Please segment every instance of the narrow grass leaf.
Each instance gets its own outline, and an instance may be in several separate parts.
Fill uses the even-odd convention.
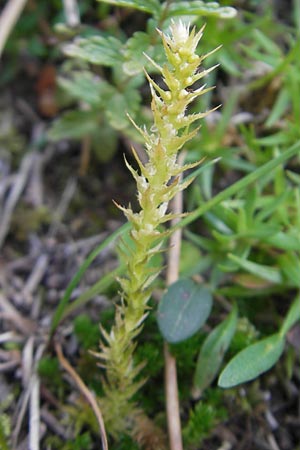
[[[292,304],[284,321],[281,328],[280,333],[280,334],[283,338],[296,322],[300,320],[300,295],[298,295]]]
[[[278,166],[299,153],[300,149],[300,142],[297,142],[287,150],[250,173],[227,188],[220,192],[211,199],[202,204],[176,225],[172,230],[183,227],[193,222],[215,206],[228,199],[233,195],[239,193],[249,185],[269,174]]]
[[[64,294],[58,305],[52,318],[50,329],[50,335],[52,336],[56,329],[59,324],[64,317],[65,310],[70,300],[73,291],[79,283],[84,274],[89,267],[97,256],[121,235],[126,232],[130,228],[130,224],[126,223],[118,229],[113,233],[98,246],[93,250],[80,267],[68,285]]]
[[[279,284],[283,282],[281,271],[277,268],[255,263],[239,257],[229,253],[228,257],[238,265],[238,266],[251,273],[274,284]]]
[[[289,284],[297,288],[300,288],[300,262],[297,253],[291,251],[283,254],[278,257],[278,262],[281,269]],[[294,250],[298,250],[298,248],[295,244]]]

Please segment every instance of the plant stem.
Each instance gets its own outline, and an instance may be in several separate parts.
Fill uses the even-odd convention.
[[[174,356],[170,352],[168,343],[164,342],[165,373],[166,410],[167,414],[168,429],[170,446],[170,450],[183,450],[180,415],[178,392],[176,360]],[[177,281],[179,274],[180,248],[181,248],[182,229],[178,228],[170,237],[170,245],[168,255],[168,262],[166,278],[167,286]],[[172,203],[172,213],[180,215],[183,209],[183,194],[181,190],[175,196]],[[185,154],[181,153],[178,159],[178,164],[183,164]],[[175,226],[179,220],[179,216],[171,220],[171,226]]]
[[[5,46],[7,40],[14,27],[20,16],[25,5],[27,0],[9,0],[6,4],[2,11],[0,18],[0,57]]]

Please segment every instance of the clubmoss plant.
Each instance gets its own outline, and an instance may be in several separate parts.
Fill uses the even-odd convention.
[[[143,365],[134,365],[135,339],[140,332],[149,309],[148,302],[151,295],[151,285],[161,269],[151,265],[151,259],[157,252],[161,251],[162,239],[166,234],[161,225],[173,218],[173,214],[167,211],[170,200],[180,191],[186,188],[192,180],[180,182],[180,173],[196,166],[199,162],[182,166],[178,162],[178,154],[186,142],[193,138],[197,133],[197,127],[190,132],[190,125],[210,112],[187,114],[187,107],[195,99],[209,90],[204,87],[193,88],[194,84],[215,68],[199,71],[199,67],[208,54],[201,56],[196,54],[197,45],[203,34],[203,27],[197,34],[195,28],[190,31],[189,26],[180,21],[171,23],[170,36],[160,32],[167,60],[163,68],[151,60],[160,73],[166,88],[162,88],[146,74],[150,86],[152,97],[151,107],[153,115],[153,125],[149,132],[134,125],[144,138],[148,161],[143,165],[133,148],[133,153],[139,168],[139,172],[126,163],[137,184],[137,195],[140,208],[140,212],[134,212],[130,206],[126,208],[120,207],[131,224],[130,236],[132,243],[125,253],[127,269],[126,277],[120,279],[121,293],[121,301],[116,310],[115,323],[109,333],[103,331],[105,342],[101,342],[101,350],[98,355],[106,368],[106,378],[104,384],[106,397],[101,403],[109,432],[116,436],[122,430],[128,428],[136,410],[132,397],[145,381],[136,379]]]

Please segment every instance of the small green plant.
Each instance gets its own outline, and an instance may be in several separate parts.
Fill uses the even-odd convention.
[[[189,34],[189,26],[181,22],[171,24],[171,35],[161,34],[168,63],[160,67],[156,62],[151,61],[161,73],[166,89],[162,88],[146,74],[150,84],[152,99],[152,109],[154,123],[149,133],[146,129],[137,128],[145,142],[148,159],[147,164],[142,164],[134,149],[133,151],[140,173],[135,170],[126,162],[127,166],[137,183],[138,199],[141,210],[135,214],[131,208],[121,208],[132,225],[130,233],[131,243],[124,255],[126,262],[126,277],[120,278],[121,291],[121,304],[117,307],[115,323],[109,334],[103,330],[105,342],[101,344],[101,351],[98,355],[106,369],[105,391],[106,397],[102,402],[106,421],[112,434],[117,436],[121,429],[126,430],[130,424],[130,416],[136,413],[132,397],[144,382],[135,380],[143,365],[135,366],[134,361],[135,340],[141,329],[148,312],[148,302],[151,295],[151,284],[161,271],[160,267],[155,267],[152,263],[152,257],[161,251],[162,239],[168,233],[160,229],[162,225],[174,217],[167,213],[168,204],[175,194],[188,186],[192,180],[180,182],[178,177],[183,171],[196,167],[199,162],[182,166],[178,163],[178,153],[185,143],[196,135],[197,129],[191,130],[190,126],[199,119],[204,117],[209,113],[187,114],[186,109],[194,99],[208,91],[203,86],[193,90],[193,85],[210,72],[213,68],[199,72],[199,66],[208,55],[198,56],[196,52],[197,45],[202,35],[202,29],[197,34],[194,28]]]

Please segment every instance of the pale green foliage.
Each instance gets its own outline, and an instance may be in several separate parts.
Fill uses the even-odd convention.
[[[160,33],[168,63],[162,67],[153,62],[160,73],[167,88],[165,90],[160,87],[146,74],[150,84],[152,99],[151,105],[154,123],[150,131],[138,128],[144,139],[149,162],[143,165],[133,149],[139,168],[139,173],[126,162],[128,168],[136,181],[140,211],[135,213],[131,208],[121,208],[132,225],[130,235],[132,242],[124,256],[127,267],[126,277],[120,279],[122,303],[117,307],[115,323],[109,333],[102,331],[106,342],[101,343],[101,351],[98,355],[106,369],[106,379],[104,385],[106,396],[101,403],[110,433],[116,435],[128,427],[135,410],[134,404],[130,401],[144,381],[135,381],[143,365],[135,366],[133,356],[136,344],[134,340],[139,333],[147,314],[147,304],[151,294],[151,284],[160,271],[160,267],[150,267],[151,258],[160,250],[164,233],[159,227],[174,216],[167,213],[168,203],[176,193],[186,188],[192,180],[180,182],[180,174],[185,170],[197,165],[199,163],[182,166],[178,163],[177,154],[186,142],[196,135],[197,129],[189,132],[189,125],[209,113],[186,114],[188,104],[208,90],[203,86],[195,90],[191,89],[195,82],[203,78],[211,69],[199,72],[199,67],[206,56],[197,56],[196,49],[202,34],[202,29],[196,34],[195,28],[189,33],[189,26],[179,22],[178,24],[172,23],[170,36]]]

